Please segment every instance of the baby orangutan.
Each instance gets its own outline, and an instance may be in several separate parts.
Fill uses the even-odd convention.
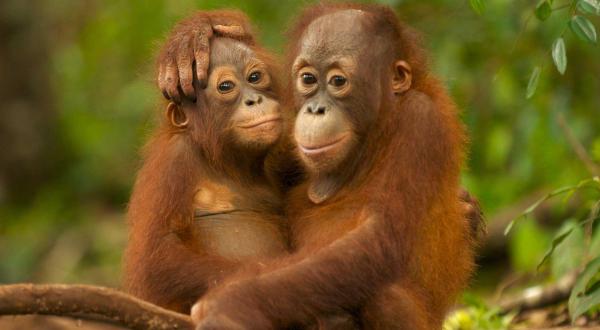
[[[144,164],[136,181],[129,208],[130,234],[125,266],[126,286],[130,292],[144,299],[167,308],[186,313],[204,292],[234,270],[242,263],[262,257],[271,258],[286,253],[288,246],[282,219],[281,193],[265,174],[265,160],[270,149],[279,141],[283,128],[272,61],[262,50],[231,39],[217,38],[212,41],[212,52],[207,88],[199,93],[197,104],[184,100],[181,105],[169,104],[167,111],[167,118],[147,147]]]

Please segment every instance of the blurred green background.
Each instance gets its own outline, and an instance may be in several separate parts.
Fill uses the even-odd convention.
[[[40,1],[3,0],[0,4],[0,110],[0,283],[32,281],[87,283],[117,286],[120,278],[120,258],[126,238],[124,213],[139,161],[139,151],[161,111],[161,95],[154,83],[154,59],[161,42],[176,21],[198,9],[233,7],[246,11],[258,28],[263,44],[280,54],[284,41],[282,33],[300,7],[311,1],[262,0],[246,1],[187,0],[171,1],[64,0]],[[518,222],[510,237],[501,235],[505,225],[536,199],[557,187],[573,184],[592,176],[590,169],[581,161],[568,137],[571,132],[593,161],[600,162],[600,52],[597,45],[581,42],[569,30],[564,34],[569,64],[565,75],[557,73],[550,54],[552,43],[562,33],[570,16],[568,11],[557,11],[545,22],[531,18],[536,2],[488,0],[482,15],[477,15],[466,0],[390,0],[381,2],[394,6],[405,21],[423,32],[434,72],[442,78],[461,109],[471,136],[470,160],[464,174],[464,184],[479,199],[490,222],[490,235],[481,252],[479,273],[472,290],[490,292],[510,274],[535,274],[535,268],[554,235],[567,219],[585,218],[591,202],[584,191],[565,204],[551,203],[528,219]],[[562,247],[565,265],[553,261],[554,276],[577,263],[579,234]],[[531,73],[536,66],[543,67],[535,96],[527,100],[526,92]],[[597,27],[600,22],[597,16],[589,18]]]

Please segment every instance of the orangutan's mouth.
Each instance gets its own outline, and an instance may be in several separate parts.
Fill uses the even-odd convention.
[[[346,139],[348,135],[346,134],[345,134],[330,142],[328,142],[324,144],[312,146],[307,146],[300,143],[299,142],[299,146],[302,152],[308,155],[317,155],[328,151],[335,148],[338,145]]]
[[[277,116],[269,116],[271,117],[264,118],[257,121],[242,125],[239,126],[239,127],[247,129],[262,127],[268,125],[273,125],[281,120],[281,117]]]

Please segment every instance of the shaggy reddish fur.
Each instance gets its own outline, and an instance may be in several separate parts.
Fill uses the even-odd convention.
[[[264,164],[267,154],[254,154],[232,148],[230,142],[222,133],[229,120],[224,109],[216,109],[206,102],[203,91],[199,91],[197,104],[185,101],[181,106],[189,121],[188,127],[184,129],[173,127],[166,117],[146,146],[143,163],[134,186],[128,210],[129,230],[129,241],[125,254],[124,285],[126,290],[143,299],[176,311],[188,313],[191,307],[210,287],[215,285],[228,274],[239,267],[240,263],[215,255],[194,250],[196,243],[191,235],[194,218],[194,195],[208,173],[219,173],[240,185],[257,186],[269,186],[270,182],[265,173]],[[186,29],[205,22],[206,14],[198,14],[185,21],[176,27],[164,46],[163,55],[179,43]],[[258,58],[268,65],[272,76],[272,93],[277,96],[280,88],[277,84],[277,68],[267,52],[250,42],[251,47]],[[249,25],[245,16],[237,12],[217,11],[210,15],[217,23],[221,18],[235,19],[248,29]],[[244,194],[252,196],[257,192],[250,187]]]
[[[398,98],[388,92],[389,76],[384,76],[378,121],[342,170],[348,179],[344,187],[326,202],[316,205],[307,198],[307,184],[300,185],[290,193],[288,213],[291,223],[293,240],[297,253],[287,258],[262,265],[237,276],[236,280],[210,292],[197,309],[197,319],[204,318],[200,325],[208,328],[233,322],[257,329],[276,328],[308,323],[316,316],[350,312],[361,318],[362,325],[367,328],[440,329],[444,316],[467,281],[473,269],[473,256],[469,225],[464,216],[458,195],[460,170],[463,162],[466,137],[455,106],[437,79],[430,75],[425,56],[416,33],[399,21],[393,11],[384,5],[326,4],[311,7],[304,11],[289,35],[291,41],[298,41],[309,24],[322,15],[345,9],[358,9],[370,13],[373,32],[387,37],[388,57],[373,59],[373,68],[382,67],[381,63],[392,65],[396,59],[404,59],[413,69],[412,88]],[[291,64],[298,54],[299,44],[292,43],[287,54],[287,72],[291,72]],[[287,91],[294,90],[291,83]]]

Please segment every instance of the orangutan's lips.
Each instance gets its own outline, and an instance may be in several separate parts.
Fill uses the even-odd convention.
[[[347,135],[348,134],[345,134],[333,141],[322,145],[314,146],[305,146],[301,144],[299,144],[299,146],[303,153],[307,154],[308,155],[316,155],[330,150],[334,148],[341,142],[346,139]]]
[[[255,128],[272,123],[278,121],[282,119],[278,116],[272,116],[260,120],[260,121],[250,123],[242,125],[238,126],[246,129]]]

